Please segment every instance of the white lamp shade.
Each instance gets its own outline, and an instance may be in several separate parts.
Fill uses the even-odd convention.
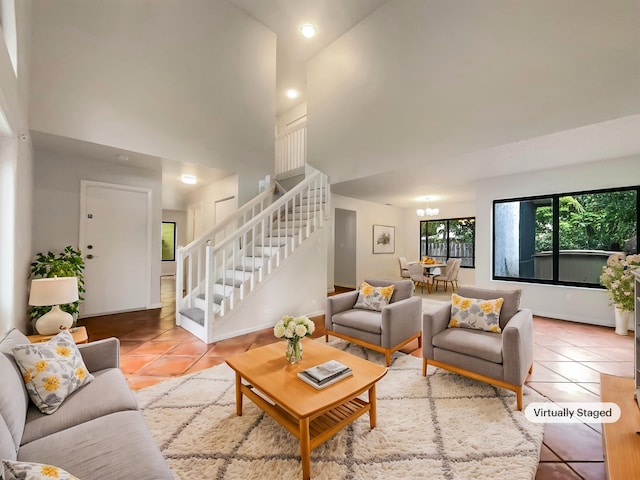
[[[60,277],[37,279],[32,280],[29,300],[29,304],[33,306],[48,306],[68,304],[79,300],[77,277]]]

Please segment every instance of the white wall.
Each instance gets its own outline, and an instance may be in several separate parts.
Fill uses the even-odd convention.
[[[162,219],[162,209],[161,196],[162,182],[161,173],[129,167],[120,163],[69,157],[56,153],[41,151],[34,151],[33,227],[32,258],[37,252],[60,251],[67,245],[79,247],[80,200],[80,180],[86,180],[148,188],[152,190],[152,224],[157,235],[152,236],[151,266],[150,305],[160,305],[161,245],[160,227]]]
[[[231,175],[231,176],[197,190],[188,196],[188,205],[190,206],[202,203],[203,224],[200,231],[203,233],[211,229],[215,226],[215,202],[230,197],[234,197],[235,208],[241,205],[238,203],[239,175]],[[256,191],[253,196],[257,194],[258,185],[256,180]]]
[[[307,113],[307,109],[306,102],[303,102],[278,116],[276,120],[276,136],[285,132],[290,128],[296,125],[305,118]]]
[[[333,183],[396,170],[422,172],[455,167],[443,162],[443,158],[630,115],[640,112],[640,59],[637,48],[640,43],[640,2],[625,0],[538,0],[534,1],[490,0],[467,2],[431,0],[388,1],[308,62],[307,108],[309,121],[309,163],[330,176]],[[556,166],[549,159],[539,158],[539,165]]]
[[[417,231],[413,233],[407,229],[405,218],[405,210],[343,196],[331,194],[331,203],[330,238],[327,269],[327,290],[334,289],[334,244],[333,246],[335,208],[356,211],[356,285],[360,285],[365,278],[396,279],[401,278],[397,256],[414,256],[418,254],[411,254],[407,248],[407,235],[417,235]],[[373,254],[373,224],[395,226],[395,254]]]
[[[27,310],[29,265],[31,261],[32,161],[32,149],[29,137],[24,141],[18,139],[19,134],[28,133],[27,99],[29,40],[30,35],[29,14],[31,2],[26,1],[15,4],[15,42],[9,41],[12,50],[17,51],[17,78],[14,70],[5,38],[11,32],[6,32],[0,39],[0,189],[0,277],[0,334],[13,326],[24,332],[28,332],[28,321]]]
[[[274,170],[275,67],[276,43],[275,34],[228,1],[192,0],[182,2],[158,0],[151,3],[126,0],[99,0],[65,1],[33,0],[33,45],[30,113],[32,129],[179,161],[205,165],[240,174],[239,189],[240,201],[244,202],[257,193],[257,181]]]
[[[186,211],[174,210],[162,210],[162,222],[176,222],[176,250],[177,247],[186,245],[187,231],[187,215]],[[161,275],[175,275],[176,271],[176,261],[162,261],[161,266]]]
[[[482,180],[482,185],[477,187],[476,234],[476,284],[481,287],[509,289],[522,287],[523,293],[521,304],[530,308],[538,315],[600,325],[613,325],[613,311],[606,294],[604,290],[573,287],[553,286],[491,280],[492,270],[492,200],[538,195],[640,185],[640,156],[626,158],[587,163],[574,167],[566,167],[542,170],[524,175],[514,175]]]

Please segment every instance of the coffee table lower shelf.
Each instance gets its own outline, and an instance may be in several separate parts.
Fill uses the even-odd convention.
[[[353,398],[324,412],[313,418],[306,419],[309,422],[309,430],[310,451],[323,443],[350,423],[371,410],[371,404],[359,398]],[[302,441],[301,423],[304,419],[298,419],[282,408],[265,400],[263,396],[254,392],[252,386],[243,384],[242,392],[262,409],[282,425],[297,438]],[[371,428],[375,427],[374,423]]]
[[[310,452],[329,439],[349,424],[364,414],[369,412],[370,428],[374,429],[376,425],[375,402],[375,383],[368,390],[369,401],[362,400],[356,396],[320,412],[314,417],[297,418],[279,405],[270,402],[264,394],[255,392],[253,386],[242,382],[241,378],[237,378],[237,414],[242,416],[242,395],[247,397],[300,440],[301,456],[301,461],[303,469],[303,478],[310,478]],[[358,395],[364,393],[359,391]]]

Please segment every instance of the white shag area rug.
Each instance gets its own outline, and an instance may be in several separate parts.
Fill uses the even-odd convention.
[[[377,479],[487,479],[533,479],[537,470],[544,426],[527,422],[523,412],[516,411],[515,394],[429,366],[427,378],[421,376],[421,358],[396,352],[387,374],[377,385],[377,428],[370,430],[368,415],[364,415],[311,453],[311,474],[314,479],[338,480]],[[235,374],[225,363],[195,374],[170,380],[136,392],[136,396],[151,431],[176,478],[181,480],[212,479],[239,480],[296,479],[302,476],[298,440],[248,399],[244,401],[243,415],[239,418],[235,412]],[[330,345],[384,365],[383,355],[337,339],[330,341]],[[525,386],[524,404],[545,399]]]

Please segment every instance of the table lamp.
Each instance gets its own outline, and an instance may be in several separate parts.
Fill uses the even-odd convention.
[[[29,304],[33,306],[52,306],[51,310],[36,320],[35,328],[40,335],[50,335],[55,334],[62,330],[70,328],[73,324],[73,319],[72,315],[61,310],[59,306],[77,301],[79,299],[77,277],[60,277],[36,279],[32,280],[29,300]]]

